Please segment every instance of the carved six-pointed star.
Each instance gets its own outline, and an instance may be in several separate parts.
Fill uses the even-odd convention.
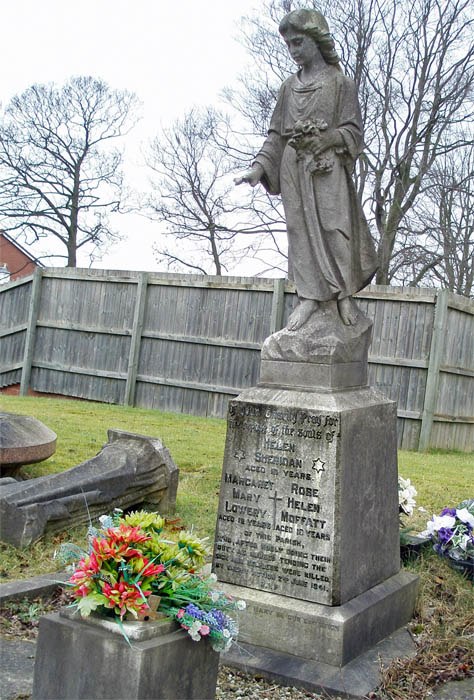
[[[312,468],[314,470],[318,473],[324,472],[325,470],[324,468],[325,462],[323,461],[318,457],[317,459],[313,459],[313,463]]]

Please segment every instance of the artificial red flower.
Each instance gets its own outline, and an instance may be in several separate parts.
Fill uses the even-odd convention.
[[[144,564],[142,569],[140,570],[140,574],[144,577],[148,577],[157,575],[165,571],[165,566],[162,564],[155,564],[144,558],[143,560]]]
[[[150,595],[150,591],[141,592],[136,586],[120,581],[111,585],[106,582],[102,582],[102,591],[107,600],[107,606],[116,610],[122,619],[127,611],[141,613],[146,611],[149,607],[143,598]]]
[[[114,541],[110,542],[107,538],[93,538],[91,545],[98,558],[102,561],[113,560],[118,561],[143,555],[140,551],[131,547],[125,542]]]
[[[151,537],[144,532],[138,527],[133,527],[121,522],[120,527],[108,528],[105,532],[106,536],[113,542],[119,544],[124,543],[128,545],[142,543],[151,539]]]
[[[69,579],[69,583],[73,584],[76,589],[74,595],[84,596],[92,590],[94,576],[97,575],[100,570],[100,565],[93,551],[90,555],[80,560],[75,571]]]
[[[73,595],[75,598],[86,597],[91,591],[91,586],[85,583],[80,585],[74,590]]]
[[[117,561],[143,556],[141,551],[131,545],[141,544],[151,539],[151,537],[145,533],[138,527],[132,527],[122,522],[118,527],[107,528],[104,532],[103,536],[94,538],[91,544],[92,548],[95,552],[100,560],[105,561],[111,559]]]

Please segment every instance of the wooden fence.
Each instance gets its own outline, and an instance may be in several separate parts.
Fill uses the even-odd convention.
[[[225,416],[228,399],[258,382],[259,352],[264,338],[284,325],[294,303],[294,288],[283,280],[53,268],[37,270],[34,276],[0,286],[0,388],[19,384],[22,396],[30,390],[206,416]],[[359,305],[373,321],[373,338],[369,360],[369,382],[398,404],[399,446],[408,449],[444,448],[471,451],[474,447],[474,301],[444,291],[370,286],[357,296]]]

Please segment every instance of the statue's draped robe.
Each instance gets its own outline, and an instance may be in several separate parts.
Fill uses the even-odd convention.
[[[303,84],[295,73],[282,86],[272,118],[267,139],[255,159],[264,169],[262,183],[271,194],[281,193],[287,225],[289,254],[289,278],[295,281],[298,297],[320,301],[344,298],[353,294],[369,283],[376,270],[376,254],[367,223],[356,195],[351,176],[354,162],[362,147],[362,124],[355,84],[334,67],[328,65],[312,84]],[[310,172],[311,155],[306,153],[302,160],[297,160],[295,149],[288,144],[296,121],[323,120],[331,128],[337,129],[342,137],[345,147],[323,153],[334,160],[333,168],[328,172]]]

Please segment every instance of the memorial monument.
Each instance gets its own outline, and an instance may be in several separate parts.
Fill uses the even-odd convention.
[[[235,183],[262,184],[271,193],[281,193],[287,224],[289,251],[289,274],[296,286],[297,304],[284,329],[267,338],[262,348],[260,382],[230,403],[213,564],[213,569],[227,591],[247,601],[247,609],[240,619],[240,644],[230,660],[275,677],[286,677],[309,688],[324,687],[341,691],[355,679],[343,670],[409,621],[413,612],[417,586],[416,576],[400,571],[397,470],[396,406],[367,385],[367,359],[372,324],[358,308],[352,296],[370,281],[376,269],[375,249],[351,179],[351,170],[362,145],[362,124],[355,86],[342,72],[326,19],[316,10],[294,10],[282,20],[279,31],[299,69],[281,87],[267,139],[251,166]],[[360,688],[364,693],[371,689],[372,675],[363,671]]]

